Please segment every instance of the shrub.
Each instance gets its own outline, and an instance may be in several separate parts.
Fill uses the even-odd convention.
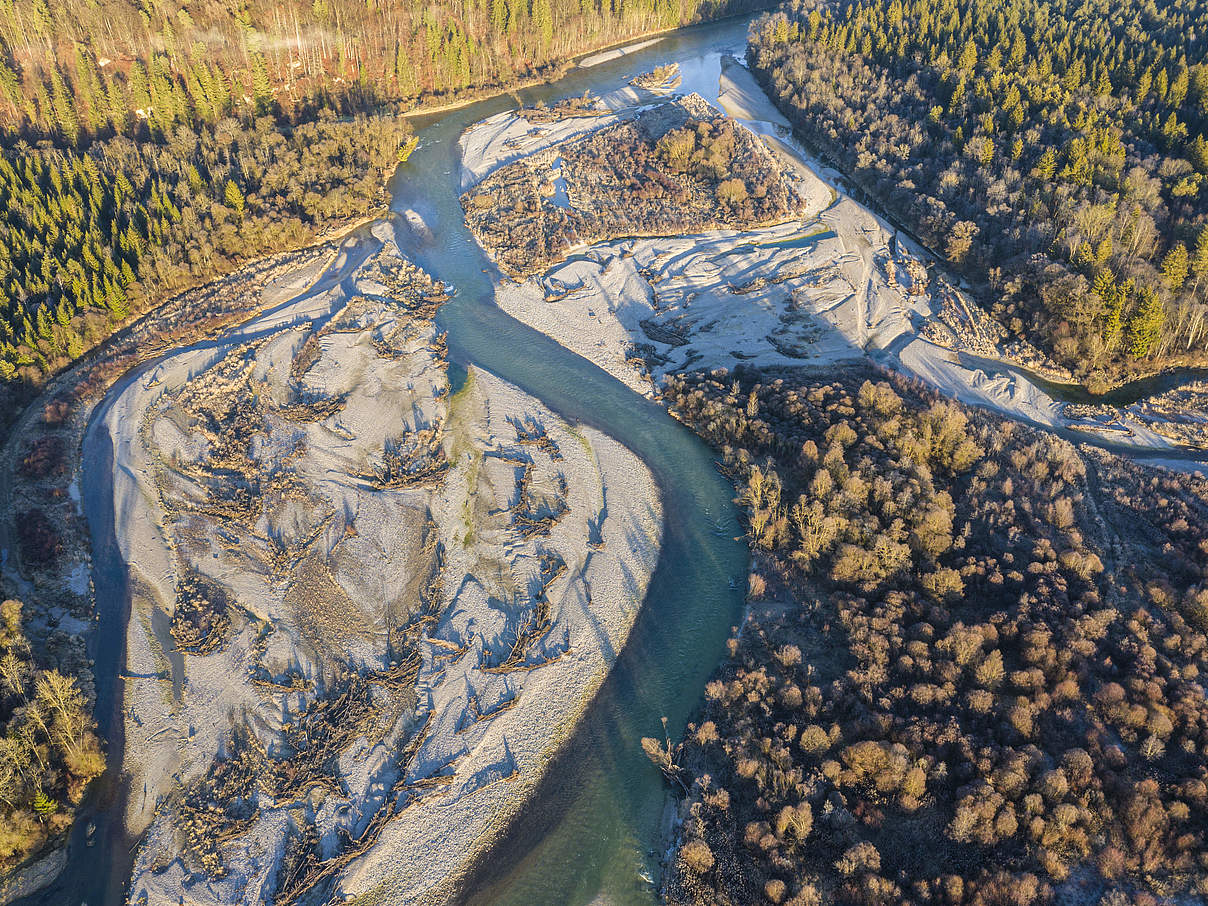
[[[721,204],[732,207],[739,204],[747,199],[748,194],[746,184],[739,178],[730,178],[719,183],[716,190],[718,200]]]
[[[17,536],[22,558],[32,566],[41,567],[55,562],[62,552],[63,548],[61,540],[46,514],[41,509],[31,509],[18,514],[16,521]]]
[[[698,839],[692,839],[682,846],[679,853],[680,858],[690,871],[698,875],[705,874],[713,868],[715,861],[712,851],[706,843]]]

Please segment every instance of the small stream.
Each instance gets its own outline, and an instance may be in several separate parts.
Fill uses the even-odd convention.
[[[990,373],[1013,373],[1023,377],[1056,400],[1068,403],[1125,407],[1144,399],[1171,391],[1190,383],[1208,380],[1208,368],[1181,367],[1125,382],[1101,394],[1093,393],[1081,384],[1055,381],[1027,368],[1011,363],[1007,363],[965,353],[963,359]]]

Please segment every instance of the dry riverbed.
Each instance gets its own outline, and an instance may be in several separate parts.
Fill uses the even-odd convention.
[[[339,897],[390,890],[390,903],[410,902],[450,884],[524,798],[623,646],[656,560],[662,526],[657,491],[647,470],[630,452],[600,433],[567,425],[531,398],[480,370],[450,394],[442,340],[432,321],[444,290],[400,257],[384,224],[353,275],[271,309],[225,338],[174,352],[124,386],[105,414],[115,441],[115,532],[131,571],[133,602],[127,637],[125,768],[133,778],[127,825],[148,832],[137,854],[130,895],[134,902],[250,903],[322,890]]]

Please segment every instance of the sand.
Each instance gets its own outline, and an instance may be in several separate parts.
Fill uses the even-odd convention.
[[[257,710],[262,703],[249,685],[231,681],[248,673],[249,646],[261,622],[285,619],[279,595],[273,593],[270,575],[246,563],[264,555],[267,538],[284,527],[270,524],[236,528],[230,520],[209,520],[192,514],[190,505],[205,497],[201,479],[190,478],[189,471],[203,456],[205,443],[184,417],[173,423],[173,406],[196,380],[240,357],[246,357],[257,389],[276,397],[287,393],[283,371],[274,357],[280,346],[260,338],[272,336],[300,345],[312,324],[330,317],[342,306],[342,290],[320,286],[313,292],[274,307],[218,342],[205,342],[173,354],[132,380],[110,405],[105,421],[115,442],[114,482],[116,537],[131,572],[135,593],[127,640],[127,761],[133,781],[126,820],[135,832],[146,826],[158,802],[177,784],[207,770],[229,730],[228,711]],[[186,659],[172,653],[173,642],[161,626],[174,609],[177,582],[187,565],[227,587],[243,607],[235,640],[222,654]],[[340,415],[365,421],[354,449],[319,423],[305,426],[307,458],[301,467],[323,476],[318,496],[333,510],[356,506],[337,474],[339,460],[353,461],[384,442],[380,432],[369,431],[369,413],[377,406],[399,407],[408,400],[377,394],[351,403]],[[438,369],[404,360],[395,376],[420,382],[427,397]],[[353,241],[342,251],[333,268],[341,274],[365,256],[367,241]],[[298,284],[287,281],[271,290],[286,298]],[[278,464],[285,450],[263,452],[263,461]],[[293,446],[301,437],[271,437],[270,442]],[[344,388],[320,387],[319,392],[339,392]],[[387,369],[379,369],[378,380],[390,377]],[[170,512],[174,523],[164,526]]]
[[[651,46],[662,40],[659,36],[651,39],[592,54],[580,60],[578,65],[582,68],[589,68],[623,57]]]
[[[374,893],[390,893],[381,902],[411,903],[448,887],[456,871],[485,848],[534,789],[543,768],[603,680],[635,618],[657,559],[661,519],[656,488],[647,470],[632,453],[596,430],[571,428],[520,391],[475,368],[471,387],[457,402],[451,443],[462,447],[462,469],[450,480],[444,514],[463,512],[467,499],[478,514],[470,527],[464,519],[449,527],[453,535],[473,531],[474,544],[451,549],[446,575],[462,582],[433,636],[467,653],[450,659],[447,647],[433,648],[419,681],[434,728],[420,751],[411,779],[418,785],[456,762],[446,784],[407,791],[405,809],[385,830],[377,846],[351,865],[339,882],[340,895],[373,898]],[[512,579],[532,584],[538,551],[555,551],[566,563],[566,572],[548,588],[551,624],[540,657],[555,659],[550,665],[503,676],[482,671],[482,645],[504,632],[502,622],[484,603],[503,590],[488,583],[488,562],[503,563]],[[562,459],[553,461],[528,448],[539,467],[567,475],[571,487],[570,509],[548,537],[518,544],[505,522],[493,517],[512,497],[515,467],[496,458],[500,452],[517,452],[509,420],[523,414],[534,415],[555,442]],[[507,715],[454,732],[470,700],[483,712],[514,700]]]
[[[133,780],[126,819],[133,832],[148,831],[136,857],[130,896],[148,903],[258,903],[277,886],[282,859],[302,827],[315,827],[326,858],[338,854],[340,833],[358,839],[385,801],[392,816],[373,845],[338,878],[339,890],[353,895],[387,882],[401,903],[457,876],[530,791],[622,648],[656,563],[662,524],[657,488],[636,456],[599,432],[568,426],[534,400],[485,372],[474,370],[461,393],[450,395],[441,342],[429,317],[414,316],[392,296],[402,262],[385,223],[343,247],[329,278],[291,299],[296,283],[281,282],[279,303],[229,335],[177,351],[129,379],[112,400],[104,421],[115,440],[115,531],[135,588],[127,639],[125,768]],[[224,877],[197,878],[191,857],[181,858],[179,796],[231,751],[233,728],[240,727],[276,758],[288,722],[328,694],[342,668],[386,675],[406,625],[422,625],[418,676],[373,693],[374,718],[339,756],[335,784],[277,797],[261,791],[254,820],[222,847]],[[180,650],[169,626],[185,576],[200,576],[229,596],[230,627],[214,650]],[[431,437],[447,465],[422,482],[388,482],[386,453]],[[230,496],[247,474],[252,496]]]

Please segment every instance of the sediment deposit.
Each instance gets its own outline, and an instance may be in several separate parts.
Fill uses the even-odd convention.
[[[183,349],[132,375],[111,400],[104,419],[114,439],[115,532],[130,571],[133,602],[127,637],[125,768],[132,778],[127,824],[147,833],[137,855],[130,895],[134,903],[252,903],[390,888],[390,903],[408,902],[454,878],[529,791],[622,648],[656,561],[662,522],[657,490],[642,463],[609,437],[564,423],[530,397],[480,370],[451,393],[442,338],[432,320],[445,290],[401,256],[383,223],[345,252],[360,261],[346,279],[323,285],[270,309],[225,337]]]

